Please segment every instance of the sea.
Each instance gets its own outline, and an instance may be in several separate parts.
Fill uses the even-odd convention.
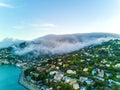
[[[23,87],[23,86],[18,83],[20,74],[21,74],[22,70],[19,68],[15,66],[9,65],[1,65],[0,68],[0,90],[27,90],[27,89]]]

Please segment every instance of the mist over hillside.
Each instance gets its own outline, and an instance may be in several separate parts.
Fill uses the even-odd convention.
[[[103,42],[110,41],[108,40],[115,39],[120,39],[120,36],[116,34],[104,33],[87,33],[83,34],[74,34],[58,35],[48,35],[31,41],[23,41],[20,43],[16,42],[18,43],[11,41],[13,42],[8,41],[6,44],[9,46],[12,46],[13,49],[15,54],[19,55],[23,55],[28,53],[32,53],[31,52],[35,55],[50,54],[60,54],[69,53],[80,49],[90,45],[94,45],[101,44]],[[1,49],[3,47],[1,46],[0,46]],[[2,44],[3,45],[6,43]]]
[[[15,48],[15,53],[20,55],[25,54],[30,52],[34,52],[35,55],[44,54],[62,54],[72,52],[80,49],[87,46],[92,45],[101,44],[102,42],[109,41],[111,39],[118,39],[120,38],[119,35],[115,34],[103,33],[88,33],[84,34],[72,34],[66,35],[68,34],[64,35],[49,35],[33,40],[29,42],[23,43],[26,44],[24,48],[18,48],[20,47]]]
[[[9,47],[14,45],[15,44],[19,44],[23,42],[23,40],[19,40],[10,38],[5,38],[4,40],[0,41],[0,49]]]

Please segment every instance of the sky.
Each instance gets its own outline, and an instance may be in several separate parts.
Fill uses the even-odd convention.
[[[12,38],[16,39],[29,40],[37,38],[45,35],[52,34],[64,34],[81,33],[100,32],[116,33],[120,34],[120,0],[0,0],[0,40],[2,40],[5,38]]]

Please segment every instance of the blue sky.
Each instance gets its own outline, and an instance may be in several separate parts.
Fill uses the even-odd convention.
[[[22,39],[30,40],[44,35],[51,34],[65,34],[78,33],[97,32],[105,32],[116,33],[120,33],[120,0],[0,0],[0,40],[9,37],[9,38]]]

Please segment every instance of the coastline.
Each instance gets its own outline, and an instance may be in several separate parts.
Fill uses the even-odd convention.
[[[20,74],[18,82],[19,82],[19,84],[26,88],[28,90],[38,90],[40,89],[36,88],[33,86],[27,83],[24,79],[24,71],[22,70],[21,74]]]
[[[22,68],[15,65],[7,64],[4,64],[0,65],[1,66],[5,65],[9,65],[14,66],[21,69],[21,72],[19,76],[18,83],[23,86],[26,90],[38,90],[40,89],[36,88],[33,86],[27,83],[24,79],[24,72]]]

